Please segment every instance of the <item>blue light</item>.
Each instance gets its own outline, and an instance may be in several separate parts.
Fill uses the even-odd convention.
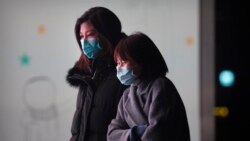
[[[225,87],[229,87],[233,85],[235,80],[235,77],[233,72],[229,70],[223,70],[219,75],[219,81],[221,85]]]

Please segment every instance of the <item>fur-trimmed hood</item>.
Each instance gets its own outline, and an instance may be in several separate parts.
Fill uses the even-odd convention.
[[[92,62],[93,63],[91,68],[92,74],[89,72],[88,74],[87,72],[82,70],[75,65],[73,68],[69,69],[67,74],[66,76],[66,80],[69,85],[75,87],[79,87],[82,83],[83,85],[83,80],[84,78],[84,82],[87,78],[89,82],[89,80],[94,80],[97,84],[99,80],[100,80],[111,72],[111,71],[114,72],[116,71],[114,62],[108,59],[103,59],[99,59]]]
[[[89,77],[90,79],[90,75],[85,74],[84,72],[75,66],[73,68],[69,69],[66,77],[66,80],[70,86],[77,87],[79,87],[82,82],[81,78],[85,77]]]

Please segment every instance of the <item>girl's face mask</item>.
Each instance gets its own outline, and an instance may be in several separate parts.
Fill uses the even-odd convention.
[[[117,71],[117,78],[119,79],[122,84],[127,85],[131,85],[137,78],[138,77],[134,74],[132,69],[131,68],[123,67],[116,67]]]
[[[95,38],[90,38],[88,39],[81,39],[81,45],[83,53],[90,59],[92,59],[96,58],[99,53],[102,49],[100,46],[100,45],[97,39]]]

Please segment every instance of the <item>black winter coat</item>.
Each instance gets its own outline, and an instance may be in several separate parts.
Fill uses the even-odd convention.
[[[81,71],[76,67],[71,68],[68,73],[67,78],[68,83],[72,86],[78,87],[79,89],[77,98],[76,109],[73,120],[71,130],[72,136],[69,141],[106,141],[107,135],[107,129],[109,124],[113,118],[115,118],[118,103],[123,92],[126,87],[120,83],[116,76],[116,72],[115,65],[107,61],[101,61],[94,61],[92,67],[93,75],[86,74]]]

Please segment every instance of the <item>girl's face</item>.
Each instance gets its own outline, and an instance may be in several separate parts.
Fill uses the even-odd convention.
[[[81,39],[85,39],[96,38],[98,37],[98,33],[90,22],[87,21],[83,23],[80,25],[80,35]]]
[[[115,67],[120,68],[129,68],[133,70],[134,74],[138,75],[139,76],[141,72],[141,70],[139,66],[132,62],[128,60],[122,60],[119,56],[116,60],[117,66]]]
[[[121,68],[126,67],[127,68],[131,68],[132,66],[132,65],[127,59],[126,61],[122,60],[119,56],[117,59],[117,67]]]

